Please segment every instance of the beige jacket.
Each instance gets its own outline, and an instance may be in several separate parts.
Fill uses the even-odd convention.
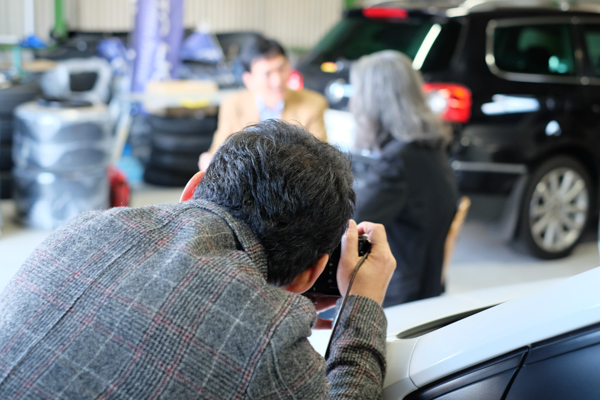
[[[286,97],[281,119],[287,122],[297,124],[305,128],[315,136],[323,141],[327,141],[325,126],[323,115],[328,106],[326,99],[319,93],[309,90],[293,91],[289,90]],[[214,135],[212,144],[209,152],[213,154],[227,138],[234,133],[243,130],[246,126],[260,122],[260,117],[254,94],[248,90],[244,90],[229,97],[222,102],[220,107],[218,128]]]

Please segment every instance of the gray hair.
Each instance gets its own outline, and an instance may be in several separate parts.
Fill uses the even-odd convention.
[[[400,52],[387,50],[361,57],[351,68],[350,79],[355,91],[350,100],[350,110],[354,116],[358,127],[355,147],[377,150],[392,138],[405,142],[416,142],[427,143],[433,146],[441,145],[449,141],[451,133],[448,126],[428,106],[422,89],[423,81],[419,72],[413,69],[411,60]]]

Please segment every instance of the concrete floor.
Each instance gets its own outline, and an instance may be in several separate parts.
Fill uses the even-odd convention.
[[[597,225],[589,228],[582,241],[570,256],[559,260],[541,260],[519,252],[496,238],[487,225],[474,221],[467,221],[463,227],[452,260],[448,278],[447,292],[450,294],[514,283],[529,282],[553,278],[568,277],[597,267],[600,263],[597,240]]]
[[[596,267],[600,264],[598,252],[596,228],[592,227],[572,255],[561,260],[543,261],[517,252],[494,237],[487,225],[474,221],[466,221],[458,240],[448,276],[447,293],[451,294],[508,284],[571,276]],[[47,237],[50,232],[24,228],[14,222],[15,213],[14,202],[4,199],[0,204],[3,221],[2,232],[0,236],[0,291],[4,288],[8,281],[37,245]],[[171,189],[159,188],[147,185],[135,187],[132,196],[132,206],[142,206],[156,204],[177,202],[182,189]]]

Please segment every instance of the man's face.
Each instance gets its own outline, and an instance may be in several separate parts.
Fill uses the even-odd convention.
[[[285,99],[287,88],[287,82],[291,72],[291,68],[289,62],[285,56],[281,55],[277,55],[267,58],[261,58],[257,59],[252,63],[250,72],[246,72],[243,77],[244,83],[249,90],[253,92],[261,95],[267,106],[272,107],[277,102]]]

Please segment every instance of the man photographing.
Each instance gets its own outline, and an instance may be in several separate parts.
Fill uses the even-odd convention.
[[[120,208],[80,215],[55,232],[31,255],[0,296],[0,398],[65,398],[76,399],[115,398],[164,399],[265,399],[380,398],[385,370],[385,335],[387,323],[380,304],[395,266],[382,225],[348,223],[355,202],[349,162],[340,152],[299,127],[272,120],[251,127],[229,138],[216,153],[207,173],[197,173],[184,190],[181,203],[140,208]],[[332,250],[343,240],[337,280],[343,294],[358,260],[358,233],[369,235],[373,250],[355,277],[327,362],[314,351],[306,339],[317,319],[313,302],[298,294],[310,288],[322,271]]]

